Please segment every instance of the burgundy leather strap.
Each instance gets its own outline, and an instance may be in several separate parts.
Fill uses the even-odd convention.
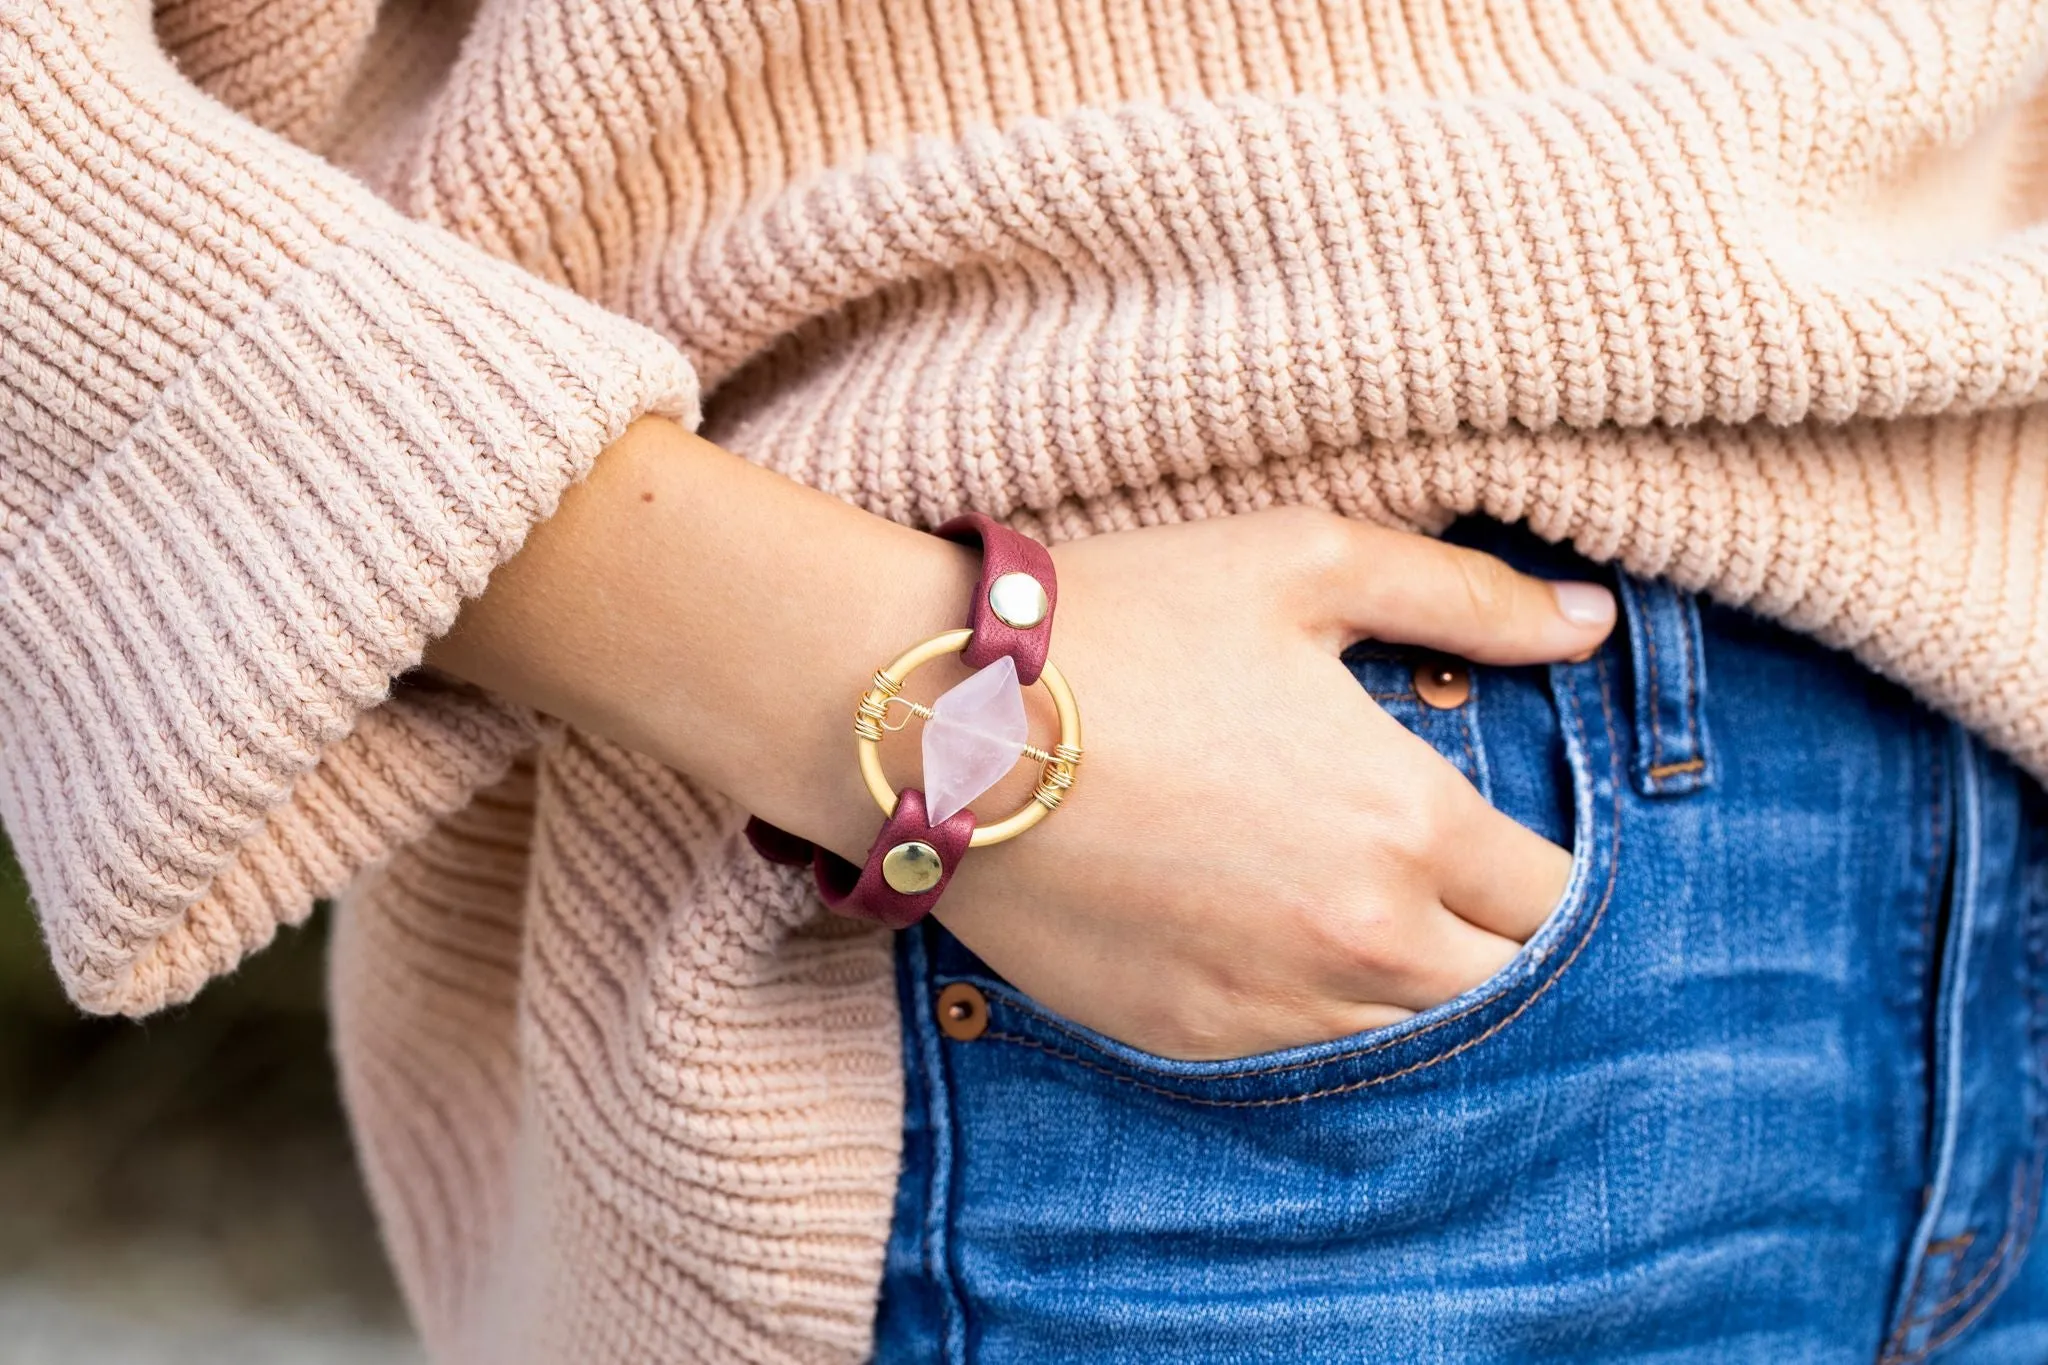
[[[1057,599],[1057,583],[1053,563],[1045,546],[977,512],[954,517],[937,528],[938,535],[965,544],[979,543],[983,557],[982,570],[967,622],[974,635],[962,657],[968,667],[980,669],[1006,654],[1013,658],[1021,685],[1028,687],[1038,679],[1048,656],[1053,614]],[[991,590],[999,579],[1011,573],[1026,573],[1036,580],[1046,595],[1044,617],[1033,627],[1022,629],[1008,624],[995,614],[990,602]]]
[[[747,822],[746,836],[756,852],[769,861],[789,865],[810,863],[821,897],[834,912],[903,929],[924,917],[936,904],[969,844],[975,824],[971,809],[959,812],[939,827],[930,826],[922,790],[907,787],[899,793],[895,809],[860,867],[754,816]],[[1048,657],[1053,610],[1057,601],[1057,580],[1049,552],[1038,542],[975,512],[950,519],[936,533],[963,544],[979,544],[983,567],[967,619],[973,635],[962,656],[967,666],[979,669],[1007,654],[1013,659],[1022,686],[1036,682]],[[940,857],[942,869],[938,883],[922,893],[904,894],[887,885],[881,863],[891,850],[912,839],[929,845]],[[1030,574],[1045,594],[1043,617],[1034,625],[1022,628],[1001,619],[991,602],[991,591],[1006,574]]]
[[[814,878],[825,904],[837,913],[875,921],[893,929],[905,928],[923,918],[935,906],[968,848],[975,825],[973,811],[961,810],[940,826],[930,826],[922,791],[908,786],[899,793],[896,808],[871,847],[864,867],[858,868],[826,850],[816,850],[812,863]],[[941,873],[936,884],[922,893],[906,894],[893,889],[884,878],[881,862],[894,849],[911,840],[929,845],[941,859]]]

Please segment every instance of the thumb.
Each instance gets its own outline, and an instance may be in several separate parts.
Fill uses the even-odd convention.
[[[1348,586],[1337,587],[1341,617],[1351,637],[1422,646],[1483,663],[1511,665],[1577,659],[1597,648],[1615,626],[1616,606],[1612,591],[1597,583],[1545,580],[1523,574],[1493,556],[1422,536],[1372,527],[1358,527],[1362,540]]]

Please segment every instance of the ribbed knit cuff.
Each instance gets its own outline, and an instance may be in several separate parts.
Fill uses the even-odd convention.
[[[58,970],[76,1000],[92,1011],[141,1013],[187,997],[360,868],[498,773],[531,732],[520,719],[471,694],[426,690],[401,696],[373,721],[364,719],[489,575],[634,417],[652,412],[695,423],[696,381],[679,352],[657,336],[430,230],[407,228],[324,250],[204,350],[0,569],[0,811],[34,889]]]

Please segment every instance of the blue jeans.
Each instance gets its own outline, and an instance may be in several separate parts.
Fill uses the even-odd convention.
[[[2048,1256],[2031,1257],[2048,1139],[2048,824],[2041,792],[1998,757],[1849,660],[1779,628],[1645,581],[1621,581],[1625,626],[1592,661],[1544,668],[1471,668],[1468,700],[1414,680],[1444,662],[1374,645],[1347,656],[1360,684],[1514,817],[1575,851],[1571,885],[1542,930],[1495,980],[1396,1027],[1238,1062],[1183,1063],[1146,1055],[1055,1016],[1009,986],[934,923],[899,937],[908,1093],[904,1166],[877,1330],[882,1362],[1732,1361],[1737,1362],[2048,1362]],[[1608,576],[1519,534],[1475,526],[1464,537],[1546,575]],[[986,1001],[986,1030],[969,1041],[948,1035],[933,1002],[953,982]]]

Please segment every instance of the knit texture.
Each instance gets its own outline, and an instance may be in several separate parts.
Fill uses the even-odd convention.
[[[649,410],[694,423],[701,377],[708,435],[792,476],[914,525],[980,509],[1052,539],[1299,501],[1420,530],[1480,512],[1782,620],[1852,652],[2048,778],[2048,99],[2048,12],[2032,0],[1683,4],[1673,0],[925,0],[162,0],[0,0],[0,802],[65,981],[86,1008],[138,1014],[181,999],[344,886],[332,977],[344,1084],[372,1188],[416,1319],[436,1355],[452,1361],[849,1361],[865,1357],[898,1159],[902,1085],[888,939],[823,918],[801,879],[749,856],[731,803],[631,753],[414,673],[423,648],[627,422]]]

